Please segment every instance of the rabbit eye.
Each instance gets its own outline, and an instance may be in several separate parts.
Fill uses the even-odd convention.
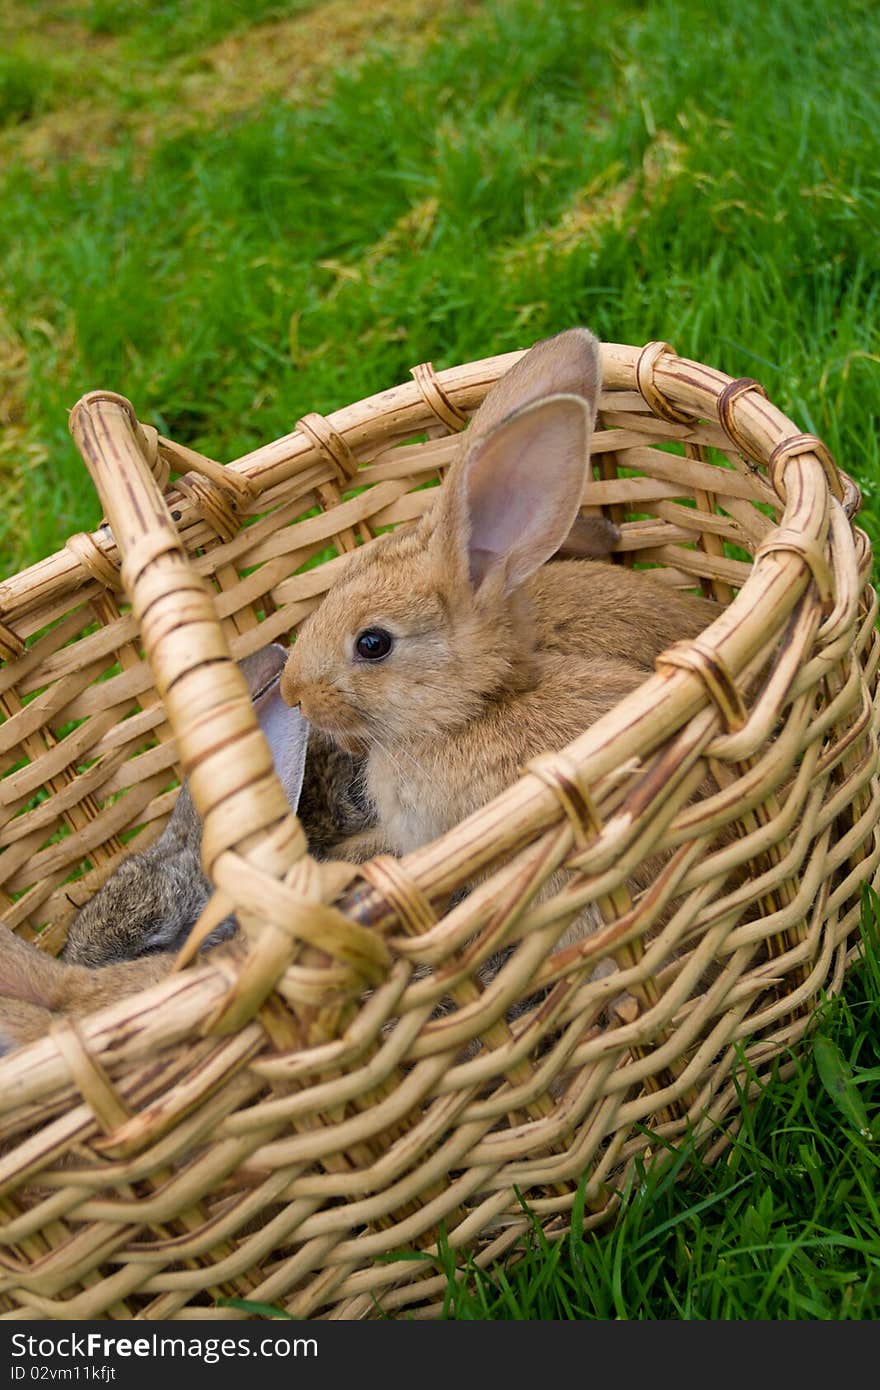
[[[394,644],[392,636],[386,630],[376,627],[370,627],[361,632],[355,640],[355,650],[360,657],[369,661],[378,661],[384,659],[390,652]]]

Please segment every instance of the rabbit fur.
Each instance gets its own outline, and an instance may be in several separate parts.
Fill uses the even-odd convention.
[[[678,592],[649,574],[597,561],[564,559],[545,566],[572,530],[582,498],[600,385],[598,343],[587,330],[574,328],[534,346],[494,387],[471,423],[439,497],[413,530],[387,534],[367,550],[355,554],[316,612],[305,620],[282,674],[281,695],[346,750],[366,756],[365,785],[382,837],[395,853],[406,853],[445,832],[513,782],[531,757],[563,747],[642,682],[665,646],[701,632],[720,612],[712,601]],[[391,647],[381,659],[365,658],[357,647],[366,634],[384,633]]]

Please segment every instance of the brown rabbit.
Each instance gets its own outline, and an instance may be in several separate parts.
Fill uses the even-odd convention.
[[[282,676],[281,694],[345,749],[367,753],[366,784],[382,838],[402,854],[443,833],[514,781],[527,761],[543,750],[562,748],[642,681],[659,653],[673,641],[699,633],[720,611],[710,601],[674,592],[654,577],[596,561],[564,560],[542,569],[571,531],[582,498],[599,387],[599,346],[588,331],[575,328],[536,345],[490,392],[463,439],[463,446],[435,503],[413,530],[386,535],[367,551],[356,553],[317,611],[303,625]],[[346,843],[339,852],[353,856],[358,844]]]

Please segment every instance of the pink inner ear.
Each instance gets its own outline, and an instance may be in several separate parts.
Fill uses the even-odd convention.
[[[475,444],[465,463],[465,491],[469,528],[467,551],[471,581],[477,589],[494,572],[503,572],[506,592],[518,586],[558,549],[575,519],[586,480],[590,419],[586,402],[575,396],[553,396],[529,406],[509,417]]]
[[[492,565],[495,557],[493,551],[471,547],[468,554],[470,583],[474,589],[478,589],[484,580]]]

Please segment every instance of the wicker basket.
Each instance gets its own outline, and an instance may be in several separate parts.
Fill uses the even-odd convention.
[[[721,1147],[748,1086],[803,1035],[821,995],[838,989],[857,943],[861,883],[878,879],[877,639],[869,541],[852,523],[859,495],[817,438],[800,434],[753,380],[733,380],[659,345],[603,347],[605,384],[585,511],[603,511],[623,528],[615,563],[650,565],[672,586],[698,589],[724,606],[700,640],[668,650],[654,675],[562,753],[539,759],[512,788],[446,836],[399,861],[384,856],[362,867],[314,863],[272,771],[235,659],[295,630],[360,542],[421,514],[468,418],[516,353],[437,373],[426,363],[413,381],[325,417],[306,415],[292,433],[224,467],[156,435],[120,396],[93,392],[78,405],[71,424],[111,523],[0,586],[4,783],[0,873],[6,922],[57,953],[71,915],[118,863],[135,828],[139,848],[155,838],[168,818],[182,765],[205,825],[204,856],[224,908],[238,908],[246,939],[77,1024],[61,1019],[48,1036],[0,1062],[1,1308],[9,1318],[241,1318],[219,1300],[231,1296],[275,1304],[298,1316],[437,1315],[446,1281],[432,1261],[377,1261],[384,1252],[437,1248],[438,1233],[485,1265],[514,1252],[528,1226],[517,1190],[552,1238],[566,1230],[579,1179],[586,1173],[586,1225],[607,1219],[634,1158],[691,1134],[709,1156]],[[605,929],[553,953],[574,908],[596,901]],[[664,865],[650,891],[630,897],[633,868],[660,850]],[[491,984],[481,983],[476,966],[503,942],[519,943]],[[560,862],[576,872],[556,898],[534,897]],[[693,801],[708,769],[720,791]],[[532,995],[541,1002],[519,1017],[510,1003]],[[329,546],[338,554],[314,569],[303,565]]]

